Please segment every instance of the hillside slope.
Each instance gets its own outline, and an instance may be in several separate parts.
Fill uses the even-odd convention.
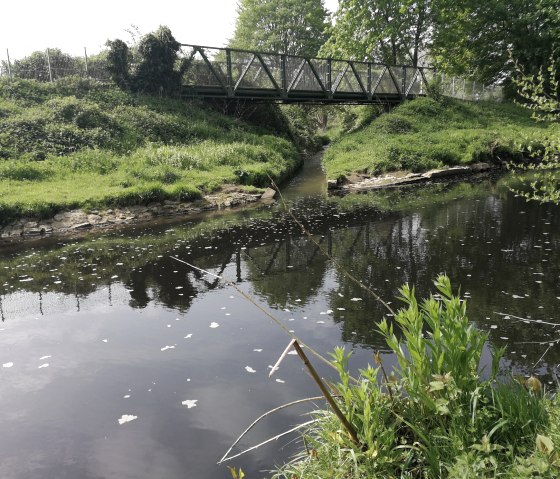
[[[463,165],[479,162],[500,162],[520,157],[528,145],[537,145],[544,136],[552,133],[551,126],[533,120],[529,111],[517,105],[482,102],[467,102],[445,98],[439,101],[429,98],[420,98],[402,104],[389,113],[381,115],[365,128],[342,137],[331,146],[325,155],[324,160],[328,178],[333,179],[356,172],[376,175],[388,171],[403,170],[418,172],[446,166]]]
[[[230,184],[251,187],[262,187],[269,183],[268,174],[278,182],[290,174],[301,164],[300,154],[292,142],[273,133],[199,106],[175,100],[126,93],[113,86],[80,79],[63,79],[51,84],[28,81],[0,81],[0,225],[15,218],[32,215],[44,218],[66,209],[135,205],[164,200],[191,200]]]

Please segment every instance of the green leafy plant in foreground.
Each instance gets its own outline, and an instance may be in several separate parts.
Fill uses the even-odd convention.
[[[305,434],[306,450],[276,472],[274,478],[329,478],[334,477],[401,478],[476,478],[559,477],[560,463],[555,444],[560,444],[558,399],[546,397],[536,385],[541,385],[535,377],[526,387],[512,378],[499,376],[499,363],[503,350],[492,350],[487,343],[487,334],[477,329],[468,319],[465,301],[453,293],[450,280],[442,274],[435,282],[438,293],[421,302],[417,302],[414,289],[405,285],[400,290],[400,298],[404,304],[392,321],[385,319],[378,324],[379,330],[398,361],[394,371],[388,376],[379,353],[375,356],[377,367],[369,366],[361,371],[357,382],[352,381],[348,368],[348,355],[340,347],[333,353],[333,361],[341,380],[331,387],[339,394],[341,409],[358,432],[362,447],[355,446],[332,413],[325,410],[316,413],[318,420]],[[491,357],[491,368],[487,371],[481,368],[483,355]]]

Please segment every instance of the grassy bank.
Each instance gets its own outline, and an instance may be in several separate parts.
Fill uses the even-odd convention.
[[[328,178],[333,179],[356,172],[376,174],[397,170],[406,170],[417,172],[446,166],[463,165],[482,161],[493,162],[520,158],[529,145],[538,145],[541,139],[552,131],[546,123],[535,123],[529,111],[516,105],[481,102],[475,103],[445,98],[439,101],[429,98],[421,98],[401,104],[390,113],[381,115],[366,127],[354,133],[347,134],[334,143],[325,155],[324,162]]]
[[[327,410],[316,412],[317,422],[306,432],[305,451],[273,475],[274,479],[351,477],[362,478],[409,478],[440,479],[559,477],[560,401],[558,395],[547,395],[535,377],[520,381],[508,375],[499,374],[498,367],[503,350],[490,348],[487,342],[488,336],[469,323],[465,302],[453,293],[448,277],[441,276],[436,280],[437,294],[424,301],[417,301],[414,290],[405,285],[399,290],[404,304],[391,321],[384,320],[378,324],[379,331],[398,361],[394,374],[384,369],[382,357],[375,355],[376,365],[360,371],[357,380],[353,380],[348,369],[348,356],[341,348],[335,351],[333,363],[339,373],[340,381],[331,388],[340,396],[339,407],[357,433],[359,443],[355,444],[333,412]],[[481,368],[483,355],[490,364],[483,372]]]
[[[142,204],[165,199],[191,200],[218,189],[226,183],[246,187],[261,187],[268,184],[268,174],[278,182],[290,175],[300,165],[300,155],[292,142],[269,131],[201,107],[175,100],[127,93],[109,85],[76,79],[64,79],[51,84],[28,81],[0,81],[0,224],[25,215],[48,217],[63,209]]]

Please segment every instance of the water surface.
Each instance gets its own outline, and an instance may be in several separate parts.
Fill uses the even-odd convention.
[[[229,471],[215,463],[250,422],[265,411],[286,402],[318,393],[296,356],[289,355],[273,378],[268,378],[269,369],[289,341],[288,336],[253,305],[221,281],[172,260],[173,255],[230,280],[314,348],[326,353],[339,344],[354,352],[352,367],[364,366],[374,350],[387,351],[374,326],[385,311],[341,272],[344,267],[396,307],[396,290],[404,281],[416,284],[419,294],[427,294],[437,273],[446,272],[468,302],[469,316],[476,326],[490,333],[490,347],[507,346],[503,367],[540,375],[552,383],[560,357],[560,347],[548,344],[558,337],[555,325],[522,322],[521,318],[557,324],[560,301],[560,209],[515,198],[498,182],[486,178],[472,184],[441,184],[420,188],[332,198],[286,193],[296,213],[321,247],[310,241],[280,206],[269,206],[193,221],[65,241],[51,240],[0,249],[0,429],[0,477],[7,479],[64,478],[98,479],[147,478],[229,478]],[[232,462],[252,477],[264,477],[262,472],[287,459],[295,449],[292,435]],[[246,448],[306,420],[307,407],[284,411],[269,418],[241,442]],[[338,267],[322,253],[321,248],[336,258]],[[322,374],[332,377],[328,369],[316,364]]]

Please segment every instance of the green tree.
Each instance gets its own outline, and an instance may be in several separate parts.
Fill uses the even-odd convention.
[[[510,78],[515,69],[511,58],[515,58],[527,73],[536,74],[541,66],[546,64],[551,54],[559,46],[560,32],[560,9],[557,0],[455,0],[451,2],[445,1],[445,8],[438,8],[431,52],[431,56],[436,66],[446,71],[461,74],[471,74],[482,81],[489,82],[503,81]]]
[[[434,0],[341,0],[337,11],[334,17],[335,23],[329,30],[330,37],[319,53],[324,56],[339,57],[350,57],[355,59],[393,64],[404,63],[418,65],[430,44],[430,35],[433,25]]]
[[[156,31],[147,34],[142,37],[135,49],[135,60],[137,64],[132,77],[136,91],[157,92],[161,89],[167,92],[175,91],[180,85],[180,82],[183,71],[183,67],[176,68],[176,64],[179,63],[178,53],[180,49],[180,44],[173,36],[169,28],[161,25]]]
[[[33,79],[40,81],[50,81],[52,75],[52,80],[68,75],[68,73],[79,74],[84,71],[84,59],[71,56],[56,48],[49,48],[47,57],[47,51],[36,51],[25,57],[19,60],[14,61],[11,69],[14,76],[18,78]],[[50,75],[49,72],[49,62],[50,64]]]
[[[234,36],[229,43],[230,48],[249,49],[315,57],[326,38],[325,34],[327,13],[322,0],[240,0]]]
[[[125,42],[119,39],[109,40],[105,43],[108,49],[107,54],[107,69],[111,75],[111,79],[121,88],[127,88],[130,84],[130,72],[129,72],[132,56],[128,46]]]
[[[180,87],[182,77],[189,65],[189,59],[179,57],[181,45],[173,36],[169,28],[161,25],[156,31],[146,34],[134,45],[130,47],[123,41],[118,39],[107,42],[108,50],[107,58],[108,62],[108,68],[114,82],[122,88],[131,88],[138,92],[157,93],[175,93]]]

